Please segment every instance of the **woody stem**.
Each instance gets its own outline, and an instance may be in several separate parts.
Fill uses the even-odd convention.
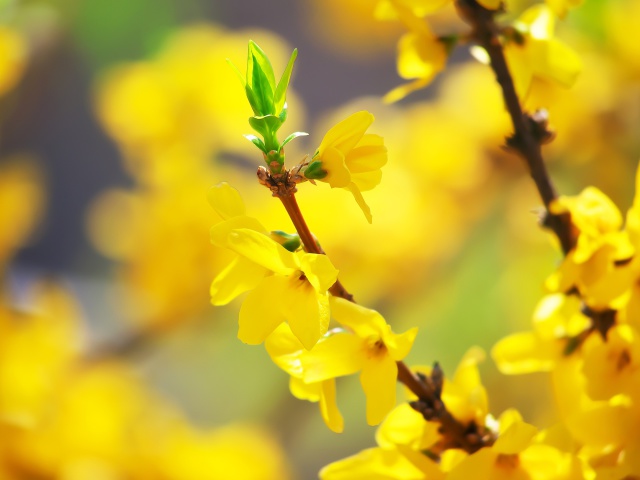
[[[418,397],[418,399],[434,411],[433,420],[439,422],[442,427],[443,442],[453,448],[462,448],[471,454],[483,445],[482,442],[471,440],[466,432],[466,427],[455,419],[446,408],[429,379],[423,379],[419,377],[402,361],[397,362],[398,371],[397,378],[402,383]],[[286,193],[279,193],[275,195],[280,199],[295,227],[306,251],[310,253],[321,254],[325,253],[313,237],[299,208],[294,192],[290,191]],[[333,295],[355,303],[353,297],[340,282],[336,282],[328,291]]]

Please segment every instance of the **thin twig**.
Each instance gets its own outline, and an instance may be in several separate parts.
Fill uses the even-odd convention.
[[[513,79],[508,67],[499,35],[500,30],[494,19],[496,12],[485,8],[478,4],[476,0],[455,0],[459,15],[473,28],[473,37],[488,53],[494,73],[502,91],[504,101],[514,129],[514,135],[507,140],[507,146],[521,155],[528,165],[532,177],[548,213],[544,223],[556,234],[565,255],[575,246],[575,238],[569,216],[552,214],[549,209],[553,201],[557,199],[557,193],[549,175],[541,151],[541,144],[549,138],[546,128],[546,118],[528,114],[523,111],[515,87]]]
[[[419,400],[411,403],[412,407],[422,414],[425,420],[440,423],[440,429],[441,439],[433,453],[439,453],[448,448],[461,448],[471,454],[484,446],[491,445],[495,439],[493,435],[474,423],[464,425],[454,418],[448,410],[440,397],[441,387],[436,386],[438,380],[417,376],[403,361],[397,361],[398,372],[397,377],[399,382],[403,383]],[[261,179],[261,183],[270,188],[274,195],[281,200],[295,227],[306,251],[311,253],[325,254],[310,231],[295,198],[295,186],[286,186],[286,175],[282,180],[269,177]],[[353,295],[348,292],[340,282],[336,281],[329,291],[333,295],[355,303]]]

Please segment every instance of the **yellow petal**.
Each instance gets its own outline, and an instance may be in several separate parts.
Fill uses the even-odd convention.
[[[303,373],[300,359],[300,355],[304,348],[301,343],[291,330],[289,325],[285,323],[281,323],[268,337],[265,341],[265,348],[273,361],[277,366],[294,377],[301,378]],[[293,388],[290,384],[294,396],[298,396],[293,390]],[[319,388],[314,390],[319,396]]]
[[[431,82],[432,78],[430,77],[426,77],[424,78],[420,78],[412,82],[397,87],[385,94],[383,98],[383,102],[388,103],[394,103],[404,98],[414,91],[424,88]]]
[[[307,253],[302,255],[300,262],[301,268],[309,282],[313,285],[317,292],[321,293],[325,292],[336,282],[338,274],[338,270],[334,267],[329,258],[325,255],[311,254]]]
[[[311,350],[303,354],[300,359],[303,367],[303,380],[308,383],[318,382],[332,378],[353,374],[361,369],[365,358],[362,340],[350,333],[336,333],[324,338]]]
[[[351,115],[334,126],[326,133],[318,149],[321,158],[326,148],[330,146],[345,154],[356,146],[374,120],[374,116],[369,112],[365,111],[361,111]]]
[[[282,297],[274,297],[281,305],[281,309],[294,334],[306,349],[310,350],[327,331],[330,319],[330,312],[328,295],[318,293],[307,281],[294,278],[288,278],[287,287]]]
[[[552,340],[542,341],[539,336],[532,332],[523,332],[510,335],[502,339],[493,347],[491,354],[498,368],[502,373],[511,375],[543,371],[549,371],[554,368],[557,360],[562,354],[563,346],[561,342]]]
[[[344,420],[337,406],[336,399],[336,390],[335,379],[329,379],[321,382],[322,394],[320,400],[320,406],[321,414],[326,425],[333,431],[340,434],[344,428]]]
[[[498,480],[493,476],[495,463],[499,455],[490,448],[484,448],[468,456],[452,469],[447,476],[447,480]]]
[[[618,405],[613,406],[605,404],[584,412],[577,412],[566,419],[567,426],[576,440],[586,445],[599,448],[607,448],[611,450],[624,445],[632,438],[636,438],[637,434],[636,419],[629,407]]]
[[[342,298],[332,296],[330,299],[332,315],[338,322],[348,327],[359,337],[363,339],[374,336],[382,337],[383,332],[388,328],[385,319],[376,311],[346,300]]]
[[[273,272],[283,275],[288,275],[294,272],[298,268],[297,259],[293,253],[287,250],[281,245],[265,235],[254,230],[244,228],[230,231],[227,242],[228,247],[237,253]]]
[[[402,403],[393,409],[387,416],[376,432],[376,441],[378,445],[384,448],[392,448],[398,445],[406,445],[416,450],[421,450],[428,449],[439,440],[440,436],[438,432],[439,425],[434,422],[426,422],[420,413],[415,410],[407,403]]]
[[[222,248],[228,248],[228,239],[231,232],[237,229],[249,229],[266,234],[266,230],[258,220],[252,217],[242,215],[229,218],[228,220],[217,223],[210,230],[210,235],[211,243]]]
[[[280,276],[270,276],[263,279],[261,283],[247,295],[240,309],[238,338],[245,343],[254,345],[262,343],[277,326],[286,320],[281,310],[279,301],[286,295],[288,279]]]
[[[379,448],[372,448],[361,451],[357,454],[330,464],[322,469],[319,474],[321,480],[388,480],[392,479],[413,480],[424,480],[426,475],[396,450],[387,450]]]
[[[529,49],[532,62],[534,66],[534,73],[539,77],[553,80],[566,88],[571,87],[575,82],[582,69],[582,62],[579,56],[569,47],[565,44],[555,39],[550,39],[545,41],[532,41]]]
[[[210,188],[207,195],[210,204],[222,218],[226,220],[233,217],[238,216],[245,215],[245,206],[239,193],[236,189],[232,187],[226,182],[223,182]]]
[[[380,168],[388,162],[387,150],[385,146],[383,137],[375,134],[365,134],[356,147],[351,151],[346,160],[349,170],[353,173],[358,173]]]
[[[397,67],[399,75],[403,78],[408,79],[420,78],[421,79],[434,79],[435,75],[444,69],[447,58],[447,53],[446,46],[433,35],[416,34],[411,32],[402,36],[398,44],[398,50]]]
[[[327,146],[322,153],[317,156],[322,162],[322,169],[328,173],[321,181],[328,183],[333,188],[343,188],[349,185],[351,179],[351,175],[345,163],[345,154],[333,146]]]
[[[355,183],[351,183],[348,187],[348,190],[350,190],[359,206],[370,224],[372,223],[372,215],[369,207],[364,200],[363,196],[358,188]]]
[[[256,287],[268,272],[265,268],[243,257],[237,257],[221,272],[216,276],[211,285],[210,289],[211,303],[216,306],[225,305],[239,295]]]
[[[522,418],[516,410],[511,409],[504,412],[500,418],[500,434],[493,448],[496,452],[503,454],[516,454],[521,452],[528,447],[532,439],[537,433],[537,428],[522,421]]]
[[[314,403],[320,401],[322,394],[322,386],[321,382],[308,384],[303,382],[303,380],[299,378],[291,376],[290,378],[289,387],[293,396],[301,400],[306,400]]]
[[[368,425],[376,425],[380,423],[396,404],[397,363],[389,356],[385,355],[378,358],[371,359],[364,364],[360,377],[360,381],[367,399],[366,404],[366,417]]]
[[[398,361],[402,360],[407,356],[411,349],[418,331],[418,327],[415,327],[402,334],[393,334],[392,332],[383,335],[383,340],[388,350],[389,354],[393,360]]]
[[[552,12],[547,5],[541,4],[536,4],[522,13],[515,23],[515,26],[529,34],[532,38],[540,40],[552,38],[555,28],[555,18]]]

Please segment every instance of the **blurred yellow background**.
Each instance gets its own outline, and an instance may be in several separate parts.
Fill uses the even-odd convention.
[[[0,478],[103,479],[314,478],[320,466],[374,444],[373,431],[364,420],[364,399],[354,377],[339,381],[338,402],[346,418],[345,434],[337,435],[325,428],[315,406],[294,400],[287,389],[287,375],[272,364],[263,348],[243,345],[236,337],[239,301],[217,309],[209,305],[209,284],[230,257],[209,243],[209,227],[219,220],[205,199],[209,186],[226,180],[240,191],[249,212],[269,229],[294,231],[282,207],[254,178],[261,156],[246,138],[250,108],[226,58],[243,68],[248,39],[258,42],[281,73],[292,49],[299,48],[284,134],[303,129],[311,134],[286,148],[289,167],[314,152],[329,126],[353,112],[366,108],[376,116],[372,131],[383,136],[390,155],[380,186],[364,195],[374,215],[370,226],[347,193],[304,183],[297,198],[310,227],[339,270],[341,280],[360,302],[381,312],[396,331],[421,327],[407,364],[429,365],[438,360],[449,375],[466,349],[476,344],[487,350],[504,334],[528,328],[533,308],[543,292],[543,281],[561,258],[550,236],[536,226],[540,201],[522,162],[500,148],[510,128],[493,75],[462,47],[455,51],[447,68],[430,87],[389,106],[380,98],[402,82],[395,72],[395,45],[403,30],[398,22],[374,19],[375,1],[294,0],[221,2],[153,0],[0,0],[0,261],[4,275],[0,329]],[[586,185],[596,185],[626,210],[633,195],[633,179],[640,152],[640,7],[636,0],[588,0],[557,25],[558,37],[575,49],[583,61],[583,72],[569,91],[534,79],[526,108],[547,108],[558,137],[543,151],[561,193],[576,194]],[[543,376],[503,377],[488,360],[481,366],[494,414],[515,405],[528,421],[545,427],[554,420],[547,380]],[[435,31],[464,33],[465,27],[446,9],[436,18]],[[104,358],[104,345],[120,347],[120,358]],[[116,343],[142,330],[146,337],[123,346]],[[513,1],[507,4],[516,14],[531,2]]]

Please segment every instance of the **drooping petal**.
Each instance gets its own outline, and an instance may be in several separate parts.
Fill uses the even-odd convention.
[[[300,340],[305,349],[310,350],[327,331],[330,319],[330,311],[327,293],[319,294],[305,278],[301,280],[294,277],[287,278],[287,287],[285,295],[279,298],[282,311],[288,322],[294,335]]]
[[[300,261],[301,268],[307,279],[314,287],[318,293],[324,293],[337,281],[338,271],[333,265],[330,260],[326,255],[312,254],[302,254]]]
[[[211,285],[210,290],[211,301],[214,306],[224,305],[228,303],[239,295],[256,287],[269,271],[265,268],[243,257],[239,256],[232,261],[227,267],[216,276]]]
[[[287,250],[281,245],[265,235],[250,229],[242,228],[231,231],[228,236],[227,245],[230,249],[252,261],[280,275],[289,275],[299,268],[296,256]]]
[[[290,326],[285,323],[281,323],[268,337],[265,342],[265,348],[273,361],[277,366],[289,374],[295,377],[301,377],[303,372],[300,360],[300,355],[304,348],[301,343],[291,330]],[[292,389],[292,393],[296,396]]]
[[[370,208],[366,203],[360,191],[355,183],[351,183],[348,188],[350,190],[359,206],[370,224],[372,223],[372,216]]]
[[[240,309],[238,338],[245,343],[254,345],[262,343],[285,318],[280,307],[280,299],[286,298],[288,278],[279,276],[270,276],[263,279],[246,297]]]
[[[397,379],[397,363],[388,355],[384,355],[377,358],[369,359],[363,366],[360,376],[360,381],[367,399],[366,404],[366,417],[368,425],[378,425],[393,408],[396,402],[396,390],[395,386]]]
[[[318,342],[312,350],[304,353],[301,357],[303,369],[303,380],[308,383],[322,381],[328,379],[352,374],[360,370],[365,359],[363,341],[355,335],[345,332],[332,334]]]
[[[340,434],[344,428],[344,420],[337,406],[336,399],[336,390],[335,379],[332,378],[321,382],[321,389],[322,393],[320,399],[320,408],[321,414],[326,425],[333,431]]]
[[[404,84],[397,87],[393,89],[383,96],[383,103],[394,103],[404,98],[413,92],[425,88],[430,82],[431,84],[432,77],[427,77],[423,78],[420,78],[409,83]]]

